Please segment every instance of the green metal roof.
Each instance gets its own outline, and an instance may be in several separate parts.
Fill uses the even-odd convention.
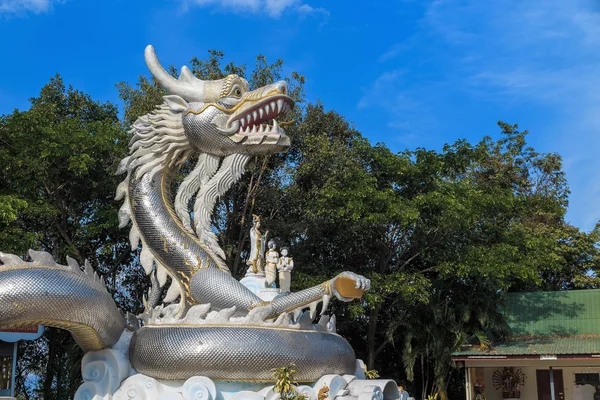
[[[513,335],[507,343],[496,343],[490,349],[482,350],[477,347],[465,347],[460,351],[453,353],[453,357],[473,355],[532,355],[585,354],[600,354],[600,290],[574,290],[570,291],[506,293],[505,298],[505,309],[508,323]]]
[[[600,290],[571,290],[570,291],[544,292],[507,293],[505,299],[508,322],[513,335],[534,335],[538,336],[561,335],[600,334]]]
[[[472,347],[464,347],[461,351],[453,352],[453,357],[468,356],[492,356],[499,355],[512,356],[535,355],[596,354],[600,354],[600,335],[578,335],[576,336],[547,336],[513,337],[510,342],[493,346],[489,349],[483,351],[476,346]]]

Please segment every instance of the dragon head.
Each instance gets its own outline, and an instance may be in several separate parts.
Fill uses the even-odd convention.
[[[204,81],[195,77],[187,67],[182,67],[179,79],[175,79],[162,68],[153,48],[150,44],[145,51],[146,62],[153,75],[169,94],[163,98],[173,113],[181,113],[186,137],[194,148],[200,152],[222,157],[237,153],[252,155],[263,155],[288,151],[290,140],[282,126],[277,122],[277,118],[284,117],[290,112],[295,102],[288,96],[287,82],[280,81],[251,91],[246,80],[236,75],[230,75],[221,80]]]

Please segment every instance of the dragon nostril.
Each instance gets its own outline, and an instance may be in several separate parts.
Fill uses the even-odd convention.
[[[287,85],[288,84],[284,81],[280,81],[276,83],[277,90],[278,89],[283,95],[287,95],[288,90]]]

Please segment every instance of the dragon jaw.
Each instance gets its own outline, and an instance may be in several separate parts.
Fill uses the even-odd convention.
[[[243,143],[256,142],[260,137],[260,142],[268,144],[285,135],[285,131],[283,127],[279,125],[276,119],[279,115],[285,116],[290,112],[293,106],[293,101],[285,95],[275,93],[253,102],[237,111],[229,118],[228,124],[230,130],[237,130],[234,134],[230,136],[230,139],[238,143]]]
[[[215,155],[221,157],[236,153],[246,154],[251,156],[285,152],[289,148],[290,140],[277,118],[285,118],[292,108],[294,104],[293,100],[287,96],[287,84],[283,82],[277,82],[243,94],[240,99],[225,98],[213,103],[208,104],[200,102],[190,103],[184,112],[182,117],[186,135],[194,147],[201,152]]]

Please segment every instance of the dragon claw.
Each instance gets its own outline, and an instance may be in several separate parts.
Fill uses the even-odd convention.
[[[361,298],[366,290],[370,289],[370,280],[363,276],[347,271],[340,274],[333,279],[331,287],[334,295],[339,299],[343,301],[350,301],[354,299]]]

